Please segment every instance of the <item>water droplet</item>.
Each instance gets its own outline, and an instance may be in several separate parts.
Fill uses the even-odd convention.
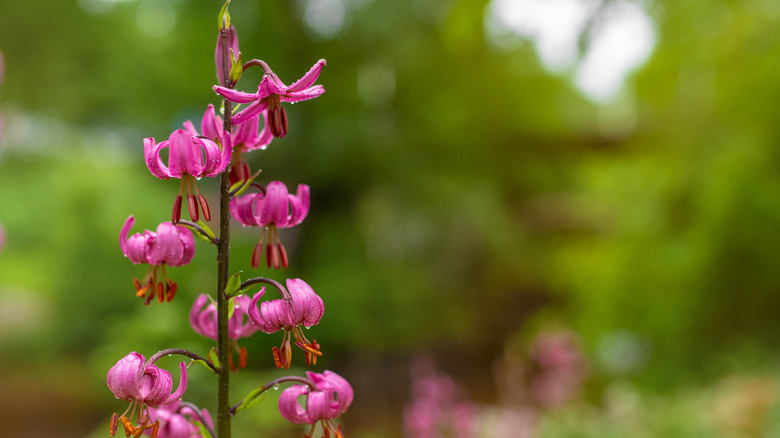
[[[169,354],[166,356],[171,357],[172,357],[172,354]]]
[[[279,386],[280,385],[277,384],[273,385],[273,390],[279,390]]]

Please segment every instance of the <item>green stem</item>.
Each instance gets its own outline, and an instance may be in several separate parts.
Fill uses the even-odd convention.
[[[217,265],[217,284],[218,354],[220,363],[225,364],[229,363],[230,348],[228,334],[229,300],[226,294],[226,288],[229,278],[229,245],[230,241],[229,204],[229,180],[230,166],[227,166],[220,179],[220,234],[218,244]],[[223,366],[218,378],[217,438],[231,438],[230,387],[230,373],[228,367]],[[223,65],[224,81],[229,83],[229,74],[227,32],[222,30],[220,36],[223,43]],[[229,134],[231,131],[232,103],[225,98],[224,103],[224,115],[223,130]]]

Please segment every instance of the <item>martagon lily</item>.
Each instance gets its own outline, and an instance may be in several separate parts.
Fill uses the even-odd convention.
[[[171,134],[168,139],[157,144],[152,137],[144,139],[144,153],[147,166],[153,175],[162,179],[181,178],[181,185],[173,207],[172,216],[172,223],[179,223],[181,215],[182,195],[186,190],[189,214],[192,220],[196,222],[199,220],[199,205],[203,212],[203,216],[206,221],[210,220],[210,211],[207,201],[197,188],[196,180],[202,177],[213,177],[223,172],[226,168],[230,161],[232,150],[230,136],[223,133],[218,134],[212,139],[201,137],[182,129],[178,129]],[[162,150],[168,148],[168,166],[164,164],[160,155]],[[220,141],[218,145],[214,140]]]
[[[247,354],[246,348],[238,346],[237,339],[248,337],[259,331],[248,315],[251,298],[246,295],[239,295],[232,300],[234,308],[228,322],[228,336],[239,356],[239,366],[245,369]],[[218,340],[217,309],[215,303],[205,294],[200,294],[193,304],[189,316],[190,325],[196,333],[214,340]],[[232,354],[228,357],[233,368]]]
[[[156,295],[159,302],[171,301],[176,292],[177,284],[167,277],[165,266],[182,266],[190,263],[194,256],[195,248],[194,237],[191,231],[183,226],[165,222],[158,225],[156,232],[148,230],[128,237],[129,231],[136,221],[132,215],[127,219],[120,232],[119,241],[121,252],[134,264],[149,264],[150,266],[142,284],[138,279],[134,279],[137,296],[142,297],[149,291],[145,304],[149,304],[152,298]],[[163,280],[157,281],[161,273]]]
[[[322,374],[307,371],[308,378],[315,384],[316,388],[303,385],[294,385],[284,390],[279,396],[279,409],[282,416],[290,422],[300,424],[312,424],[311,430],[307,436],[312,437],[316,421],[322,421],[323,436],[342,438],[340,426],[335,428],[331,420],[346,412],[354,397],[353,389],[346,379],[333,372],[325,370]],[[305,408],[301,406],[298,400],[299,396],[306,396]]]
[[[276,366],[280,368],[289,369],[291,362],[292,353],[290,343],[291,333],[295,340],[295,344],[306,352],[306,365],[315,364],[317,357],[322,355],[319,344],[315,340],[309,341],[303,333],[302,327],[308,328],[319,323],[324,313],[324,304],[322,300],[308,284],[300,279],[288,279],[286,283],[291,299],[278,299],[262,302],[258,308],[258,302],[265,292],[265,288],[261,288],[253,297],[249,305],[248,313],[254,324],[264,333],[271,334],[284,329],[283,341],[281,347],[273,346],[273,354]]]
[[[231,120],[234,123],[239,124],[268,109],[268,125],[274,137],[284,137],[287,133],[287,115],[280,102],[295,102],[307,100],[320,96],[326,90],[320,85],[313,85],[326,63],[325,59],[321,59],[300,79],[289,86],[285,85],[276,74],[271,71],[263,61],[256,61],[256,63],[264,67],[265,73],[259,85],[257,93],[248,93],[237,91],[231,88],[215,85],[213,88],[216,93],[235,103],[251,103],[248,107],[234,115]]]
[[[308,185],[302,184],[298,186],[295,195],[289,193],[286,185],[276,180],[268,184],[263,193],[251,193],[241,197],[233,198],[230,202],[230,213],[240,223],[245,226],[264,227],[264,230],[252,253],[251,267],[258,268],[264,251],[266,255],[266,261],[268,268],[272,266],[277,269],[288,267],[288,260],[286,250],[279,239],[277,229],[282,228],[289,228],[301,223],[308,214],[310,205],[310,190]]]
[[[127,436],[139,436],[145,429],[152,429],[152,437],[156,436],[159,426],[158,420],[150,425],[151,419],[148,411],[148,407],[157,407],[177,401],[181,398],[186,390],[187,382],[186,363],[180,363],[181,375],[179,386],[175,392],[171,393],[173,382],[171,373],[152,364],[146,365],[144,356],[133,351],[117,362],[107,373],[107,385],[116,398],[131,402],[125,412],[120,416],[115,413],[112,417],[110,429],[111,435],[115,435],[119,421],[123,424]],[[137,415],[138,426],[133,426],[130,419]]]

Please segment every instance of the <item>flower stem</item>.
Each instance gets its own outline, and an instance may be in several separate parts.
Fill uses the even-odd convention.
[[[255,284],[266,284],[270,285],[274,287],[279,291],[282,296],[284,300],[289,301],[292,299],[291,294],[278,282],[272,279],[263,277],[257,277],[245,281],[240,285],[239,290],[242,290],[251,286]]]
[[[229,278],[229,252],[230,234],[229,211],[229,192],[230,184],[229,180],[230,166],[227,166],[220,178],[220,233],[217,248],[217,298],[218,354],[220,363],[225,364],[229,363],[230,350],[228,334],[229,300],[226,294],[226,288]],[[230,388],[228,368],[223,366],[222,371],[218,376],[217,438],[231,438],[231,421],[229,393]],[[226,30],[219,33],[222,39],[223,57],[223,76],[226,87],[229,81],[228,46],[228,34]],[[232,103],[224,99],[223,130],[229,134],[231,131]]]
[[[196,354],[187,350],[183,349],[172,348],[162,350],[156,353],[148,359],[143,368],[144,371],[148,366],[153,364],[160,358],[164,356],[173,354],[182,355],[190,358],[196,360],[200,360],[206,363],[215,373],[219,373],[219,371],[215,365],[211,361]]]
[[[230,409],[231,415],[234,415],[241,407],[244,403],[249,403],[256,398],[269,389],[277,387],[280,383],[292,382],[301,383],[308,386],[311,390],[315,391],[319,390],[316,384],[311,380],[304,377],[296,376],[283,376],[269,382],[252,392],[251,396],[234,406]]]

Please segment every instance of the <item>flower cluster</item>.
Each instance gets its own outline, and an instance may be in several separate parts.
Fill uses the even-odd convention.
[[[131,214],[119,233],[120,250],[134,264],[148,264],[149,268],[142,280],[134,279],[136,293],[148,305],[155,296],[160,303],[172,301],[179,286],[169,278],[165,268],[188,265],[195,256],[195,236],[217,247],[217,295],[198,294],[190,308],[189,322],[195,332],[218,343],[207,358],[183,349],[167,349],[154,354],[148,361],[138,352],[129,353],[107,372],[107,386],[116,398],[130,402],[123,414],[111,416],[110,431],[113,437],[121,424],[127,436],[137,438],[144,434],[157,438],[192,438],[230,434],[229,420],[239,411],[248,408],[260,394],[279,383],[299,382],[283,392],[279,400],[281,416],[294,423],[321,424],[325,437],[342,437],[340,426],[335,426],[333,420],[346,411],[353,399],[353,390],[345,379],[330,371],[320,374],[307,371],[308,378],[287,375],[252,391],[236,406],[229,406],[229,373],[239,371],[234,364],[231,348],[238,352],[238,367],[246,367],[248,353],[237,341],[259,331],[269,334],[283,331],[282,344],[272,350],[275,367],[289,369],[292,361],[292,342],[304,351],[306,365],[314,365],[322,353],[316,340],[308,340],[303,330],[319,323],[324,313],[323,299],[302,279],[287,279],[285,287],[273,279],[258,277],[241,282],[238,271],[230,276],[228,263],[230,246],[229,217],[246,227],[260,227],[260,237],[252,253],[251,266],[258,269],[264,256],[268,268],[288,268],[288,255],[278,236],[278,230],[298,225],[307,217],[310,206],[310,187],[301,183],[292,194],[281,181],[258,184],[245,157],[248,153],[266,149],[273,139],[285,137],[288,132],[287,114],[280,103],[307,100],[321,95],[325,88],[315,83],[326,61],[320,59],[300,80],[286,86],[265,62],[256,59],[242,64],[237,32],[230,22],[227,0],[219,16],[219,33],[214,59],[219,83],[211,89],[225,99],[218,115],[215,105],[208,104],[198,125],[188,120],[160,143],[150,136],[143,140],[144,160],[151,174],[160,179],[181,179],[179,190],[173,204],[170,222],[161,222],[157,228],[130,235],[135,219]],[[172,374],[154,364],[157,358],[173,354],[184,355],[219,376],[219,390],[216,433],[209,413],[182,399],[187,386],[187,366],[182,362],[179,386],[174,391]],[[209,227],[212,216],[207,196],[198,187],[199,180],[219,176],[221,181],[219,188],[219,237]],[[262,67],[263,75],[256,93],[246,93],[233,89],[244,71],[254,66]],[[252,296],[248,295],[249,287],[259,283],[271,285],[280,292],[282,298],[260,301],[267,291],[264,286]],[[181,218],[185,199],[190,221]],[[249,104],[242,110],[233,113],[233,104]],[[306,399],[304,408],[297,400],[302,397]]]

